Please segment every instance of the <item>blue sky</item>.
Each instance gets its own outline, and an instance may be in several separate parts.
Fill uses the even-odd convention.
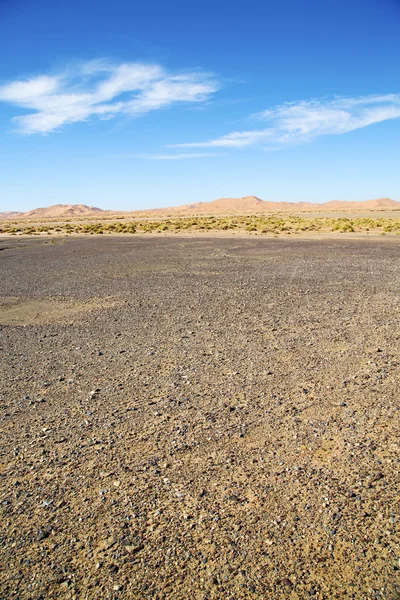
[[[385,196],[400,200],[400,0],[327,1],[305,0],[214,2],[175,1],[138,3],[127,0],[70,0],[61,4],[48,0],[0,0],[0,210],[22,210],[59,203],[80,203],[126,210],[212,200],[224,196],[256,195],[266,200],[319,202],[334,199],[367,199]]]

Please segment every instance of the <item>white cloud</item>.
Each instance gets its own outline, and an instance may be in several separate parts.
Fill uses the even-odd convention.
[[[388,94],[386,95],[373,95],[355,98],[345,98],[337,97],[331,100],[319,99],[288,103],[268,109],[254,116],[259,120],[269,123],[267,128],[244,131],[236,131],[215,139],[202,142],[193,142],[174,145],[178,147],[200,147],[207,148],[224,147],[237,148],[260,144],[266,144],[270,147],[278,147],[306,142],[323,135],[336,135],[345,133],[380,122],[400,117],[400,94]]]
[[[0,88],[0,97],[2,100],[12,102],[23,106],[27,103],[33,102],[44,95],[51,94],[57,89],[58,83],[58,77],[40,76],[35,78],[23,81],[16,81]]]
[[[0,87],[0,100],[32,112],[13,118],[20,132],[26,134],[51,132],[66,124],[86,120],[94,116],[104,119],[110,119],[121,113],[133,116],[139,116],[151,111],[167,107],[176,102],[199,102],[207,100],[219,87],[215,79],[207,73],[191,72],[177,75],[166,72],[161,66],[136,63],[113,65],[103,61],[90,61],[56,76],[40,76],[26,80],[10,82]]]

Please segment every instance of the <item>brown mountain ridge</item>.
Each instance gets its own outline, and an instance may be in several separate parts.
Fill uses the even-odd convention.
[[[47,207],[38,208],[25,212],[19,212],[13,211],[0,213],[0,219],[43,220],[48,219],[110,217],[117,214],[126,217],[162,216],[215,215],[247,213],[300,212],[325,212],[338,211],[343,212],[400,210],[400,202],[388,198],[384,198],[362,201],[340,201],[336,200],[323,203],[299,202],[279,202],[265,201],[255,196],[247,196],[239,198],[222,198],[209,202],[202,202],[164,208],[157,208],[144,210],[128,211],[105,210],[95,207],[82,204],[58,204]]]
[[[247,196],[240,198],[222,198],[209,202],[203,202],[162,209],[165,211],[175,212],[181,214],[218,214],[241,213],[286,212],[299,211],[333,211],[337,210],[344,211],[371,210],[400,210],[400,202],[388,198],[384,198],[362,201],[331,201],[323,203],[297,202],[279,202],[265,201],[255,196]],[[158,212],[161,209],[153,209]]]

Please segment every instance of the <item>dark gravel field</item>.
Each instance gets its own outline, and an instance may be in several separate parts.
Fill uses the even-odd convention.
[[[340,240],[154,237],[4,239],[0,241],[0,538],[0,599],[169,599],[173,600],[306,599],[400,599],[400,391],[400,241],[395,239],[352,240],[344,236]]]

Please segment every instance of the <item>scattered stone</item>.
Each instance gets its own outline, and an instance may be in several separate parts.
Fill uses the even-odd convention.
[[[113,238],[110,234],[95,242],[76,237],[59,244],[7,251],[2,285],[11,299],[23,293],[41,295],[59,289],[82,298],[110,293],[116,299],[115,307],[58,323],[1,327],[0,406],[2,433],[0,464],[0,544],[5,557],[0,585],[0,597],[45,598],[195,598],[230,600],[234,598],[394,598],[400,569],[397,528],[399,524],[398,423],[399,328],[396,316],[400,271],[393,269],[400,248],[398,239],[387,237],[384,242],[309,239],[291,243],[283,233],[277,247],[273,240],[190,238],[151,240]],[[338,320],[337,306],[345,297],[342,315]],[[114,336],[123,328],[126,345]],[[376,357],[376,348],[383,343],[384,352]],[[209,257],[216,248],[218,261]],[[39,401],[48,393],[46,406]]]
[[[37,534],[37,540],[40,541],[47,539],[50,535],[51,532],[51,528],[47,527],[47,528],[40,529]]]

